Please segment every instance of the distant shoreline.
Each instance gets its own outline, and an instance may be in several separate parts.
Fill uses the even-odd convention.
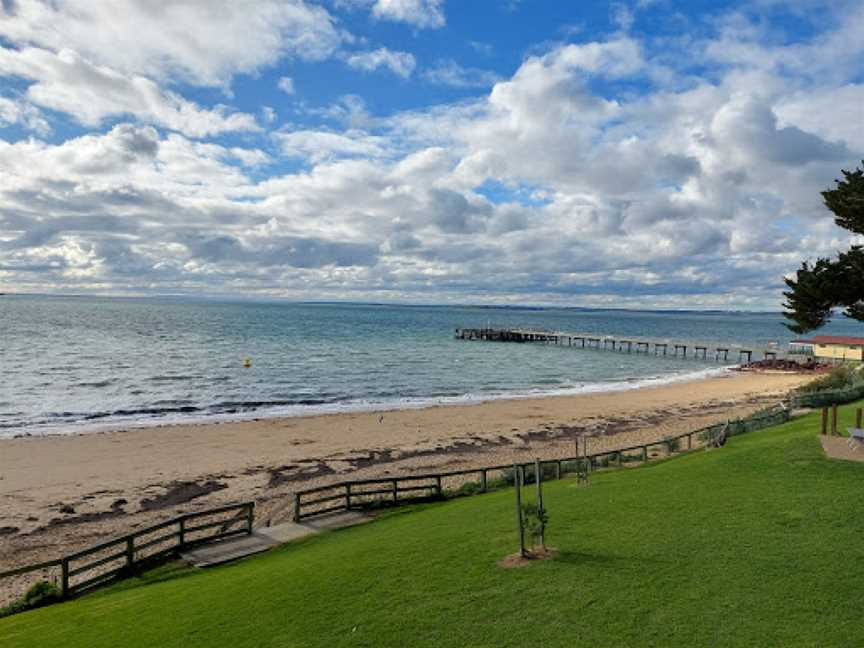
[[[159,300],[173,302],[267,305],[271,304],[323,306],[330,305],[346,307],[354,306],[369,307],[430,308],[450,309],[454,308],[532,312],[553,311],[595,313],[612,312],[647,314],[719,314],[780,315],[783,311],[777,310],[718,309],[642,308],[596,306],[572,306],[553,304],[530,304],[518,305],[514,304],[476,303],[436,303],[363,300],[324,300],[279,298],[273,297],[245,297],[232,295],[164,294],[128,294],[72,293],[7,292],[0,295],[8,296],[58,299],[68,298],[83,299],[113,299],[129,301],[140,300]]]

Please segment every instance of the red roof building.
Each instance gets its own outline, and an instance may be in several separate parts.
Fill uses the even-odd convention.
[[[791,347],[808,347],[812,348],[813,355],[820,358],[826,358],[838,360],[845,360],[864,361],[864,337],[842,336],[831,336],[823,335],[805,339],[798,339],[790,342]]]

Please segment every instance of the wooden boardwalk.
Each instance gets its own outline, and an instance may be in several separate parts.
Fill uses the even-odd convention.
[[[724,361],[737,360],[738,363],[785,358],[787,354],[775,347],[761,347],[733,344],[690,341],[673,341],[629,336],[625,337],[532,329],[461,328],[455,330],[455,338],[463,340],[473,340],[526,343],[542,343],[589,349],[607,350],[630,353],[638,353],[707,360]]]

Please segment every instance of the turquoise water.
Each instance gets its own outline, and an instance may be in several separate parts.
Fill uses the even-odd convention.
[[[128,299],[1,296],[0,301],[0,364],[0,436],[82,431],[134,425],[414,406],[548,393],[564,393],[627,388],[658,381],[680,380],[698,373],[718,371],[717,363],[563,347],[458,341],[453,336],[455,327],[528,326],[602,334],[766,344],[791,339],[779,314],[494,309],[474,307],[421,307],[331,304],[229,303],[159,299]],[[830,331],[852,334],[861,326],[841,320]],[[250,358],[253,366],[244,369],[244,358]]]

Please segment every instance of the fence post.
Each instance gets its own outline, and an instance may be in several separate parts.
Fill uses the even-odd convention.
[[[436,475],[436,488],[437,496],[440,497],[442,496],[442,479],[440,475]]]
[[[301,503],[301,497],[300,493],[294,493],[294,522],[300,522],[301,518],[301,509],[300,511]]]
[[[346,510],[351,510],[351,484],[350,482],[345,484],[346,492]]]
[[[253,531],[254,514],[255,502],[249,502],[247,510],[247,534],[251,535]]]
[[[63,598],[67,598],[69,594],[69,558],[63,557],[61,564],[61,593]]]
[[[862,408],[857,408],[856,413],[856,428],[860,429],[862,424]]]
[[[688,450],[692,449],[692,433],[689,433],[687,437],[688,441]]]
[[[482,469],[481,474],[481,488],[482,492],[486,492],[487,490],[487,471]]]
[[[831,426],[832,436],[837,436],[837,418],[838,406],[836,402],[832,406],[832,419]]]
[[[562,464],[561,460],[557,460],[555,464],[555,478],[556,480],[560,480],[561,476]]]
[[[134,535],[129,535],[125,537],[126,546],[125,553],[127,569],[131,572],[134,564]]]
[[[648,446],[646,445],[642,447],[643,455],[643,462],[647,462],[648,460]]]
[[[821,430],[821,435],[827,435],[828,408],[827,407],[822,407]]]
[[[392,483],[393,499],[394,503],[398,503],[398,491],[397,480],[393,478]]]

